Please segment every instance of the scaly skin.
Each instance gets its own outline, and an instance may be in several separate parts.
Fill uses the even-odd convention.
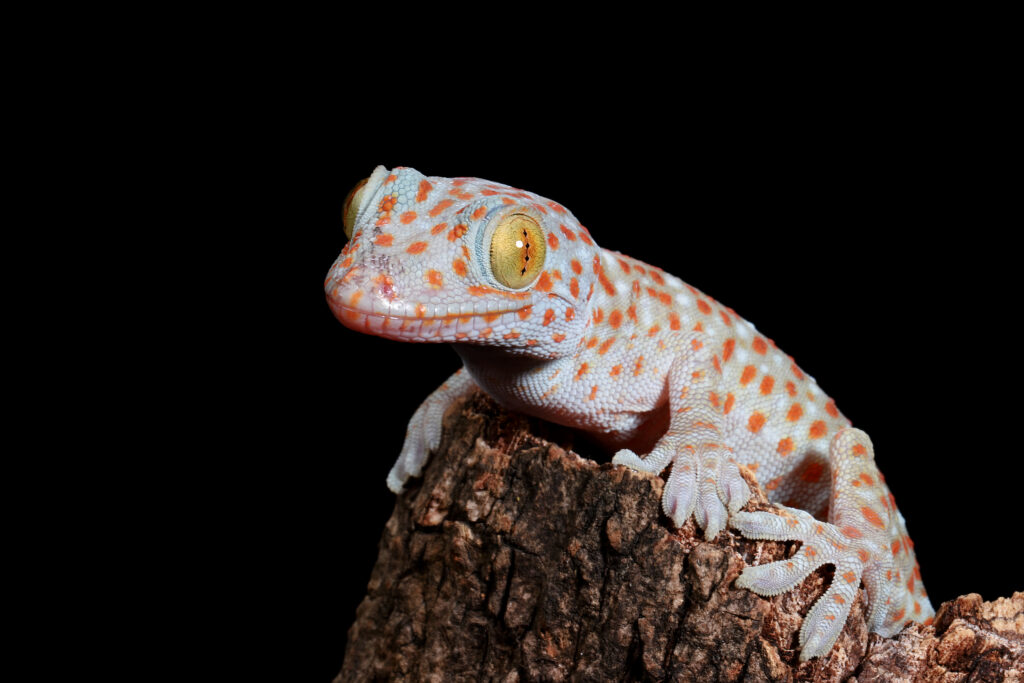
[[[450,401],[477,386],[508,408],[588,431],[618,450],[613,462],[655,474],[671,466],[663,497],[664,511],[679,526],[693,514],[709,539],[730,523],[747,537],[803,541],[800,551],[791,559],[746,569],[736,583],[765,596],[788,591],[823,563],[836,565],[835,580],[806,618],[800,635],[801,659],[827,654],[841,631],[862,578],[868,591],[870,629],[889,636],[911,621],[929,622],[934,612],[925,593],[904,522],[875,464],[872,444],[865,433],[853,428],[811,377],[731,309],[658,268],[597,246],[587,230],[561,205],[528,192],[480,179],[425,177],[413,169],[377,167],[352,213],[351,237],[328,274],[325,286],[332,311],[343,324],[357,331],[405,341],[453,343],[465,366],[427,399],[412,418],[402,452],[387,481],[396,493],[410,476],[417,476],[430,452],[440,441],[440,417]],[[515,289],[501,284],[492,268],[490,242],[496,225],[512,214],[528,214],[541,229],[546,248],[542,267],[530,283]],[[772,501],[781,504],[779,514],[740,512],[750,493],[737,468],[741,463],[754,472]]]

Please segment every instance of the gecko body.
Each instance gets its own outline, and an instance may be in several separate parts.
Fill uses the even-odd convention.
[[[736,584],[767,596],[788,591],[823,563],[836,566],[835,579],[807,616],[799,635],[802,659],[827,654],[840,633],[861,580],[868,593],[870,629],[889,636],[911,621],[928,622],[935,613],[925,593],[904,520],[875,465],[872,444],[864,432],[852,428],[833,402],[794,361],[731,309],[661,269],[598,246],[590,234],[564,206],[529,192],[480,179],[426,177],[411,168],[378,169],[346,199],[344,227],[349,240],[328,274],[325,287],[332,311],[343,324],[357,331],[405,341],[452,343],[464,366],[425,400],[411,419],[404,446],[387,482],[398,493],[409,477],[418,475],[432,448],[439,444],[441,415],[453,399],[477,387],[508,408],[590,432],[617,451],[612,462],[644,472],[669,472],[662,502],[665,513],[678,527],[693,515],[709,539],[729,524],[747,537],[802,541],[801,549],[790,559],[745,569]],[[740,511],[751,494],[739,471],[741,464],[752,470],[779,513]]]

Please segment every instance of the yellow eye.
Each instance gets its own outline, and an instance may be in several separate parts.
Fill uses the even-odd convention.
[[[351,239],[354,229],[355,220],[360,208],[364,190],[369,178],[366,178],[362,180],[350,191],[345,200],[343,208],[343,219],[344,231],[347,237]]]
[[[490,250],[491,271],[497,281],[512,289],[520,289],[532,283],[540,273],[544,263],[546,254],[546,246],[542,229],[535,219],[525,214],[516,214],[505,216],[495,229],[491,239]]]

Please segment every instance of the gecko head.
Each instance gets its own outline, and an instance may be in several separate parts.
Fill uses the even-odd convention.
[[[332,311],[343,324],[358,331],[404,341],[461,343],[501,347],[514,353],[544,358],[564,355],[580,341],[589,318],[589,301],[602,280],[600,251],[587,232],[563,206],[531,193],[481,179],[426,177],[411,168],[376,168],[370,177],[355,186],[344,204],[344,227],[348,241],[328,273],[325,288]]]

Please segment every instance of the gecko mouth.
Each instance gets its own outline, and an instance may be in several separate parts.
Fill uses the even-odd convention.
[[[493,322],[505,314],[512,313],[518,313],[531,307],[529,305],[520,307],[477,313],[464,313],[437,315],[427,315],[427,307],[423,304],[418,304],[414,309],[414,315],[377,312],[353,307],[337,303],[328,297],[331,309],[343,323],[346,319],[354,321],[366,318],[371,318],[383,320],[395,320],[409,322],[415,321],[422,322],[468,322],[474,319],[482,319],[486,322]]]

